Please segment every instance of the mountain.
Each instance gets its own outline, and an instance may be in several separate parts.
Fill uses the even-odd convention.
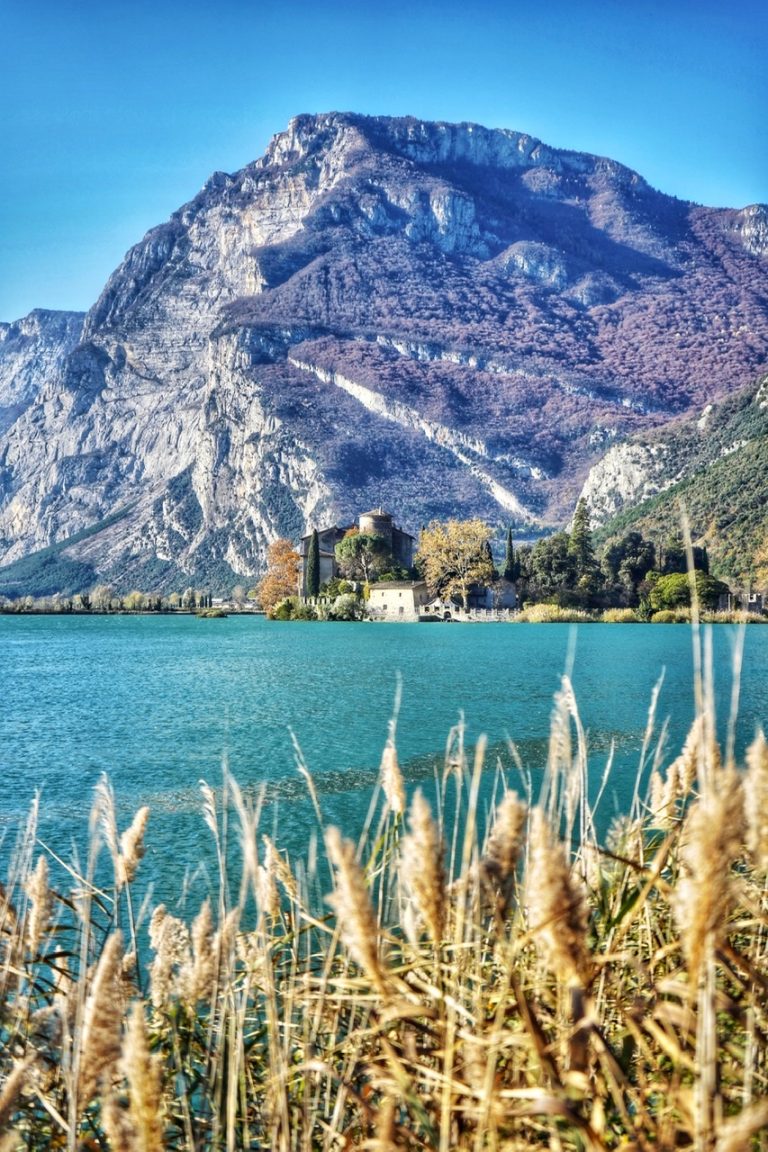
[[[660,543],[680,531],[681,507],[686,510],[694,543],[707,547],[714,574],[742,586],[754,582],[761,563],[768,574],[768,505],[766,501],[766,478],[768,474],[768,374],[763,374],[756,384],[718,403],[707,405],[700,415],[676,421],[662,429],[632,439],[611,449],[588,477],[583,492],[601,539],[610,540],[634,530]]]
[[[267,544],[278,535],[297,536],[315,524],[350,520],[364,507],[384,505],[411,531],[434,516],[459,515],[533,527],[564,522],[591,467],[616,443],[745,387],[765,364],[768,344],[768,208],[714,209],[674,200],[613,160],[554,149],[518,131],[333,113],[297,118],[271,142],[264,156],[234,175],[215,173],[199,194],[129,252],[84,320],[76,347],[45,344],[22,385],[16,369],[2,367],[8,340],[0,344],[0,494],[0,565],[68,540],[64,558],[124,587],[165,588],[196,582],[224,586],[261,570]]]

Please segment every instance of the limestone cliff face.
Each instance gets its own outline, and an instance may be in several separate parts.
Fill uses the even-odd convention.
[[[740,238],[746,250],[753,255],[764,257],[768,254],[768,207],[764,205],[752,205],[742,210],[733,213],[733,230]]]
[[[268,543],[280,534],[297,537],[314,523],[351,518],[364,506],[386,505],[411,530],[435,515],[479,515],[499,524],[564,520],[588,472],[611,444],[604,475],[648,470],[617,446],[624,437],[694,408],[750,381],[767,350],[765,207],[719,212],[673,201],[612,160],[555,150],[518,132],[333,113],[295,118],[257,161],[235,174],[215,173],[198,195],[128,253],[85,319],[40,313],[0,330],[0,565],[119,516],[67,550],[103,578],[152,589],[199,581],[221,587],[259,573]],[[667,483],[666,462],[659,462],[653,484]]]
[[[36,397],[55,385],[65,358],[76,346],[80,338],[84,319],[83,314],[37,310],[25,318],[12,324],[0,323],[0,435],[8,429]]]
[[[680,475],[667,445],[627,442],[611,447],[600,461],[590,470],[581,492],[589,507],[592,526],[600,526],[625,509],[639,504],[671,486],[679,479]]]

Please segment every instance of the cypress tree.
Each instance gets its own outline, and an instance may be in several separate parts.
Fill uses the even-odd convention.
[[[491,579],[495,581],[498,577],[498,572],[495,566],[493,555],[490,542],[486,540],[484,547],[484,554],[490,566],[491,572]]]
[[[320,582],[320,560],[319,541],[317,529],[313,529],[309,545],[307,557],[306,580],[306,595],[313,598],[319,596]]]
[[[511,525],[507,531],[505,560],[503,572],[503,578],[507,581],[512,582],[516,579],[515,562],[515,558]]]
[[[568,552],[575,562],[576,576],[577,581],[583,577],[591,574],[596,569],[590,522],[589,508],[584,498],[579,498],[574,517],[568,545]]]

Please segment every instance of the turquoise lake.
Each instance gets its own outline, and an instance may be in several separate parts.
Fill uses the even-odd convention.
[[[509,766],[508,743],[513,740],[537,787],[546,759],[549,719],[561,676],[570,664],[582,721],[589,734],[591,787],[596,790],[612,746],[616,761],[600,813],[602,827],[627,806],[634,787],[650,698],[663,672],[657,719],[669,719],[666,762],[677,753],[693,717],[692,635],[686,626],[600,625],[420,625],[276,624],[254,616],[205,621],[190,617],[0,617],[0,832],[6,857],[37,788],[41,790],[40,838],[67,858],[85,846],[93,785],[107,771],[115,790],[121,829],[141,803],[152,807],[143,872],[166,900],[180,889],[184,872],[210,860],[210,836],[201,817],[200,779],[218,787],[224,754],[238,783],[254,798],[266,786],[263,828],[294,854],[305,853],[314,824],[304,781],[296,767],[292,733],[316,782],[324,818],[351,834],[360,830],[375,781],[398,683],[403,682],[396,744],[409,791],[419,783],[430,789],[450,730],[463,712],[469,745],[483,732],[489,740],[489,782],[498,756]],[[768,628],[747,628],[736,743],[741,751],[768,718]],[[720,625],[711,629],[720,729],[724,734],[729,714],[736,628]]]

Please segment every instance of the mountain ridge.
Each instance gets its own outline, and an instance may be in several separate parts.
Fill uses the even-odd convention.
[[[0,435],[0,564],[6,564],[132,506],[101,545],[89,536],[89,564],[117,584],[165,566],[164,582],[200,575],[223,582],[257,574],[271,540],[384,503],[411,529],[434,516],[459,513],[536,527],[566,520],[589,470],[612,444],[745,386],[756,377],[768,353],[768,208],[708,209],[664,196],[631,170],[610,159],[554,149],[521,132],[343,113],[295,117],[258,159],[234,174],[214,173],[195,197],[131,248],[84,319],[79,342],[38,371],[37,389]],[[3,383],[0,342],[0,414],[14,385]]]

